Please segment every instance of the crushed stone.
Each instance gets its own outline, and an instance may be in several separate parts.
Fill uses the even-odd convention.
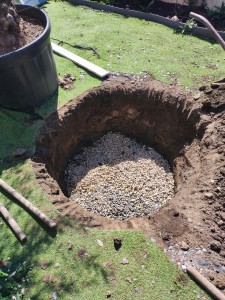
[[[131,139],[119,133],[114,133],[110,132],[94,142],[92,146],[84,148],[82,153],[75,155],[69,162],[64,174],[64,179],[67,184],[67,191],[71,198],[84,208],[88,210],[106,217],[123,220],[133,217],[138,217],[146,215],[151,215],[173,197],[174,193],[174,183],[173,176],[168,163],[163,157],[152,148],[139,144],[133,139]]]

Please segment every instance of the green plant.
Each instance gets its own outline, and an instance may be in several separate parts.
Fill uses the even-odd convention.
[[[4,271],[0,270],[0,278],[7,277],[8,275],[9,274],[2,272]]]
[[[194,19],[190,19],[186,21],[183,26],[179,26],[176,31],[176,32],[184,34],[188,34],[192,33],[193,26],[194,27],[198,26],[197,25],[196,21]]]
[[[25,292],[25,287],[26,283],[30,280],[27,277],[28,272],[31,270],[32,266],[26,261],[23,262],[16,266],[12,264],[4,268],[4,271],[0,270],[0,297],[5,297],[14,296],[16,300],[20,300],[23,296]]]
[[[112,5],[116,4],[115,3],[115,0],[103,0],[105,1],[100,1],[101,4]]]
[[[206,12],[207,10],[207,15],[210,19],[214,20],[218,20],[222,19],[221,20],[225,18],[225,6],[224,1],[220,7],[216,6],[215,6],[211,9],[207,9]]]

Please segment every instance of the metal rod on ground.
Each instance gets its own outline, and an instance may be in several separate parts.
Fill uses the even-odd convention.
[[[192,266],[188,266],[187,269],[187,273],[197,282],[206,290],[208,291],[210,295],[212,295],[214,299],[221,300],[225,300],[225,295],[221,292],[211,283],[202,275],[193,267]]]
[[[31,203],[25,198],[21,195],[14,189],[6,183],[1,179],[0,180],[0,187],[10,195],[16,199],[21,205],[34,215],[46,225],[51,228],[55,228],[57,225],[55,222],[48,217]]]
[[[212,25],[206,18],[198,14],[191,12],[190,12],[189,16],[194,19],[204,24],[208,29],[214,38],[214,39],[218,41],[218,42],[222,47],[225,51],[225,41],[223,39]]]
[[[16,222],[14,218],[10,215],[9,211],[0,203],[0,212],[2,216],[3,216],[5,220],[11,228],[17,237],[21,242],[25,242],[27,240],[27,236],[24,234],[22,230]]]

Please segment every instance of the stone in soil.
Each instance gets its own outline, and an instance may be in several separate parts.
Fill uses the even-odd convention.
[[[22,155],[26,154],[26,149],[23,148],[19,148],[17,149],[13,152],[13,156],[15,157],[24,156]]]
[[[214,242],[210,244],[210,249],[218,253],[221,251],[221,244],[219,242],[215,241]]]
[[[126,265],[124,264],[129,264],[129,260],[127,258],[123,258],[121,262],[121,264]]]
[[[188,251],[189,250],[189,246],[186,242],[182,241],[181,244],[181,249],[185,251]]]

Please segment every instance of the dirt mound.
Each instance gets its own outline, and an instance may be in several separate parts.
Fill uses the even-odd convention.
[[[140,78],[114,77],[104,82],[102,86],[91,90],[71,101],[65,106],[48,118],[37,139],[35,161],[34,165],[37,171],[37,177],[42,187],[49,195],[56,207],[64,214],[87,226],[111,229],[142,229],[149,237],[153,237],[164,247],[177,246],[172,250],[174,258],[178,256],[179,251],[192,251],[194,260],[195,252],[202,251],[202,257],[205,253],[221,268],[211,267],[205,268],[205,275],[209,276],[213,272],[219,273],[225,278],[224,258],[225,254],[225,183],[224,178],[225,174],[224,161],[225,148],[224,143],[225,139],[224,128],[225,123],[224,106],[225,101],[224,86],[223,82],[207,87],[201,87],[201,93],[197,96],[187,95],[180,89],[172,85],[168,86],[150,78]],[[154,148],[169,161],[174,174],[174,178],[176,186],[175,196],[162,208],[155,215],[139,218],[133,218],[123,222],[102,217],[96,214],[88,212],[66,197],[63,173],[70,158],[82,148],[110,131],[120,132]],[[202,270],[200,264],[195,263],[197,268]]]

